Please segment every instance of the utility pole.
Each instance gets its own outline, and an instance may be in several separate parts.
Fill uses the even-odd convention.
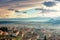
[[[46,35],[44,36],[44,40],[47,40]]]

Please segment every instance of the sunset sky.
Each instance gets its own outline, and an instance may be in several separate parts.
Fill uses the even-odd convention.
[[[43,18],[46,17],[53,18],[60,17],[60,0],[0,0],[0,19],[9,18],[32,18],[37,17],[35,18],[40,17],[40,18],[43,17]]]

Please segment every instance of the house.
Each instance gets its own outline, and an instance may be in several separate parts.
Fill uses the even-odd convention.
[[[0,35],[4,34],[3,33],[2,29],[1,31],[0,29]]]
[[[20,31],[16,30],[12,32],[14,33],[10,34],[15,37],[18,36],[19,32]]]
[[[2,35],[8,35],[8,32],[3,32]]]

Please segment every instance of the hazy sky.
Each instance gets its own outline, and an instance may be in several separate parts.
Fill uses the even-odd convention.
[[[60,17],[60,0],[0,0],[0,18],[26,18],[39,17],[52,17],[50,18]]]

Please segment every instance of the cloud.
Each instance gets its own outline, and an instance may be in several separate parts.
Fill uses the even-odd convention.
[[[40,13],[46,13],[55,12],[59,12],[57,10],[49,9],[37,8],[34,10],[38,10],[42,12]]]
[[[51,7],[56,5],[56,3],[55,2],[47,1],[49,2],[44,2],[43,4],[48,7]]]
[[[0,8],[0,18],[8,18],[14,14],[15,12],[14,11],[10,11],[5,9]]]
[[[60,6],[59,7],[60,3],[57,3],[53,0],[54,1],[50,0],[1,0],[0,3],[1,1],[0,6],[0,18],[24,18],[37,17],[52,17],[52,18],[56,16],[56,17],[60,15],[58,15],[60,12],[59,13],[60,8],[59,10]],[[37,9],[39,10],[35,10],[35,8]],[[5,1],[5,2],[4,3],[4,1]]]
[[[56,1],[60,1],[60,0],[54,0]]]
[[[0,3],[9,3],[13,2],[24,1],[29,1],[27,0],[0,0]]]

